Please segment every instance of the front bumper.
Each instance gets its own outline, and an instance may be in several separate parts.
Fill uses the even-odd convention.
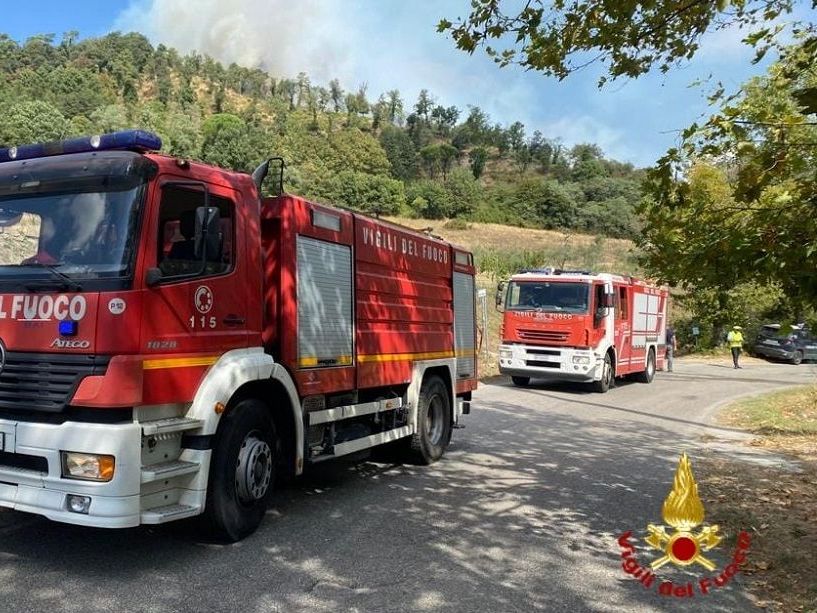
[[[559,347],[513,344],[511,345],[501,345],[499,351],[499,367],[500,373],[513,376],[521,376],[560,380],[588,382],[601,380],[604,358],[591,350]]]
[[[0,460],[0,507],[42,515],[53,520],[81,525],[114,528],[138,526],[140,522],[141,432],[138,423],[104,424],[69,422],[58,424],[37,423],[0,419],[0,430],[3,434],[3,456]],[[115,471],[111,482],[103,483],[62,478],[61,450],[110,455],[115,456]],[[69,512],[67,505],[67,494],[91,496],[91,503],[87,514]],[[24,455],[47,460],[47,472],[13,466],[13,460]]]

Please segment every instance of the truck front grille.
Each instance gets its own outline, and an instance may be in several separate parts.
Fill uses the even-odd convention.
[[[60,412],[64,410],[80,382],[85,376],[105,374],[109,357],[83,355],[5,352],[5,362],[0,370],[0,409],[25,411]]]
[[[565,343],[569,336],[569,332],[563,331],[553,331],[529,329],[518,329],[518,335],[520,339],[533,341],[559,343]]]
[[[35,472],[43,474],[48,474],[48,461],[46,457],[35,456],[5,452],[0,452],[0,468],[4,467]]]

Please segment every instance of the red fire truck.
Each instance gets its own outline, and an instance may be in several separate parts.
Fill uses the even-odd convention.
[[[645,383],[652,382],[656,368],[663,368],[665,346],[667,290],[624,275],[548,269],[523,271],[498,287],[497,306],[504,307],[499,363],[500,372],[511,376],[515,386],[526,386],[532,378],[588,382],[599,392],[607,392],[617,377],[631,375]]]
[[[301,474],[304,466],[386,444],[404,461],[427,464],[441,457],[461,414],[468,413],[476,379],[474,268],[472,255],[432,236],[290,195],[262,199],[259,195],[272,159],[251,176],[158,154],[162,142],[150,133],[133,131],[0,150],[0,505],[65,522],[110,528],[163,523],[200,514],[218,537],[235,541],[252,532],[262,520],[276,477]]]

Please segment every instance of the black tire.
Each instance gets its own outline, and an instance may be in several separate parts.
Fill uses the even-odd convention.
[[[529,385],[530,381],[530,377],[520,376],[513,376],[511,377],[513,385],[520,387],[525,387]]]
[[[274,423],[266,405],[256,400],[244,400],[228,410],[222,418],[215,436],[208,483],[207,499],[203,521],[209,536],[219,541],[236,542],[254,532],[263,520],[274,485],[280,449]]]
[[[592,388],[599,393],[605,393],[614,385],[614,369],[610,353],[606,353],[604,362],[602,378],[598,381],[594,381],[592,384]]]
[[[797,350],[793,355],[792,359],[791,360],[791,364],[795,365],[799,365],[802,363],[803,359],[803,353],[801,350]]]
[[[635,379],[639,382],[648,384],[652,382],[654,379],[656,368],[656,359],[654,350],[651,348],[648,353],[646,366],[645,370],[636,374]]]
[[[436,376],[429,376],[422,384],[419,397],[417,419],[417,432],[406,441],[403,456],[406,463],[425,465],[431,464],[442,457],[450,441],[452,429],[449,391],[443,380]]]

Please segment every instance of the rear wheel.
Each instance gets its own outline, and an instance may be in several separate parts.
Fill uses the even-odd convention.
[[[635,377],[637,381],[648,384],[653,381],[656,369],[656,361],[654,349],[650,349],[647,357],[647,361],[645,370],[639,373]]]
[[[604,361],[601,380],[592,382],[592,386],[595,391],[599,393],[605,393],[612,387],[614,380],[614,369],[610,353],[606,353]]]
[[[204,520],[210,535],[219,540],[233,542],[240,540],[254,532],[263,519],[273,487],[279,451],[279,445],[273,421],[265,404],[255,400],[244,400],[229,410],[223,417],[216,434],[212,455]]]
[[[530,381],[530,377],[520,376],[512,376],[511,378],[514,385],[518,387],[524,387],[528,386]]]
[[[799,365],[802,363],[803,359],[803,352],[800,350],[796,350],[791,360],[792,365]]]
[[[451,434],[451,408],[448,388],[438,376],[431,376],[424,381],[420,391],[417,415],[417,432],[407,440],[404,454],[405,460],[409,463],[425,465],[431,464],[441,458],[450,442]]]

